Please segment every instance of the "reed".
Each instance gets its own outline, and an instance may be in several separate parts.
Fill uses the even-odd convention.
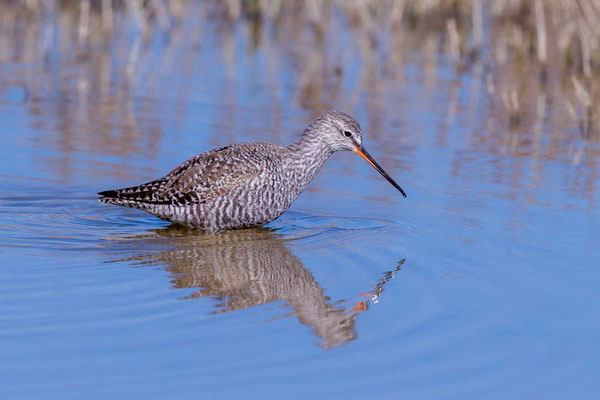
[[[273,0],[235,0],[199,2],[183,0],[2,0],[0,4],[0,61],[17,61],[40,67],[58,57],[61,65],[75,68],[77,87],[80,92],[96,86],[107,96],[113,96],[109,109],[103,111],[106,118],[116,109],[128,109],[117,105],[128,96],[108,90],[111,85],[124,92],[138,79],[157,78],[149,70],[156,69],[147,50],[151,43],[162,39],[164,55],[158,66],[159,70],[173,67],[173,57],[180,47],[201,45],[209,29],[226,46],[231,44],[231,30],[236,27],[247,30],[254,46],[269,54],[272,68],[279,68],[281,55],[286,52],[298,61],[299,69],[296,102],[316,114],[335,101],[335,91],[331,91],[331,76],[344,73],[344,65],[335,57],[346,57],[348,52],[343,46],[357,46],[364,63],[362,89],[371,92],[375,103],[378,90],[383,90],[377,80],[393,80],[401,86],[404,58],[417,48],[423,52],[425,76],[431,86],[437,67],[434,55],[441,53],[453,61],[458,79],[467,71],[474,71],[486,88],[496,111],[495,124],[509,128],[530,127],[547,117],[547,107],[539,105],[551,99],[561,131],[577,131],[587,140],[600,141],[600,112],[597,106],[600,95],[600,0],[396,0],[315,0],[295,1]],[[41,80],[25,73],[16,79],[34,96],[41,88]],[[138,123],[132,115],[126,118],[132,126]],[[337,37],[340,31],[348,32],[342,41]],[[326,55],[326,51],[333,49],[335,56]],[[448,110],[450,120],[454,112]]]

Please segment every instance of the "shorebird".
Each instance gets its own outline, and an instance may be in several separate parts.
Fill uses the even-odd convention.
[[[312,180],[329,157],[336,151],[354,151],[371,165],[405,197],[405,193],[363,147],[361,127],[355,119],[341,111],[330,111],[311,122],[304,131],[300,139],[287,146],[263,142],[238,143],[201,153],[182,163],[162,178],[137,186],[100,192],[100,202],[140,209],[172,223],[212,232],[222,230],[255,227],[269,223],[283,214]]]

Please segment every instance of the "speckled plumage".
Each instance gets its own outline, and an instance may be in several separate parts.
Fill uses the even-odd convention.
[[[216,149],[194,156],[177,167],[164,177],[138,186],[107,191],[99,193],[101,202],[140,209],[148,212],[162,219],[193,228],[211,231],[259,226],[274,220],[283,214],[311,181],[331,154],[340,150],[355,150],[362,145],[360,125],[349,115],[336,111],[330,111],[312,122],[305,130],[301,139],[287,146],[263,142],[239,143]],[[343,132],[352,134],[347,138]]]

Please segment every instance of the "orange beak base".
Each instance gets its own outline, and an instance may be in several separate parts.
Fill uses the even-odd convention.
[[[366,150],[363,146],[354,146],[354,150],[357,154],[363,158],[372,166],[389,182],[402,194],[405,199],[407,196],[403,190],[385,171],[373,158]]]

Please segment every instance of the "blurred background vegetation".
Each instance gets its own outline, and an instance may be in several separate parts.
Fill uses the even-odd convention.
[[[377,115],[404,85],[406,64],[418,64],[424,75],[423,89],[436,93],[440,55],[451,63],[458,88],[467,78],[475,93],[485,89],[491,111],[485,126],[480,126],[472,139],[495,152],[551,157],[567,149],[570,162],[578,163],[587,150],[587,144],[600,141],[600,116],[597,104],[600,97],[600,0],[304,0],[300,1],[264,0],[189,1],[181,0],[0,0],[0,63],[16,63],[21,68],[0,75],[0,92],[22,87],[21,98],[42,127],[55,118],[67,147],[81,134],[70,130],[76,117],[79,125],[93,126],[99,140],[85,139],[86,146],[126,154],[144,122],[150,139],[160,137],[160,127],[135,115],[134,99],[144,102],[149,116],[161,106],[156,99],[163,88],[157,82],[164,71],[189,77],[198,59],[206,40],[215,41],[223,53],[226,76],[235,78],[235,65],[240,62],[235,33],[241,31],[249,38],[247,51],[262,51],[268,76],[279,76],[293,70],[293,101],[313,115],[339,104],[350,104],[357,99],[344,99],[349,89],[341,90],[341,77],[352,72],[345,67],[358,56],[357,91],[367,98],[369,112]],[[447,109],[439,110],[451,122],[457,113],[456,90],[450,91]],[[61,101],[45,105],[41,100],[49,94],[66,97]],[[475,108],[482,100],[476,94],[470,100]],[[176,98],[190,97],[182,87]],[[115,129],[119,131],[117,139],[109,136]]]

